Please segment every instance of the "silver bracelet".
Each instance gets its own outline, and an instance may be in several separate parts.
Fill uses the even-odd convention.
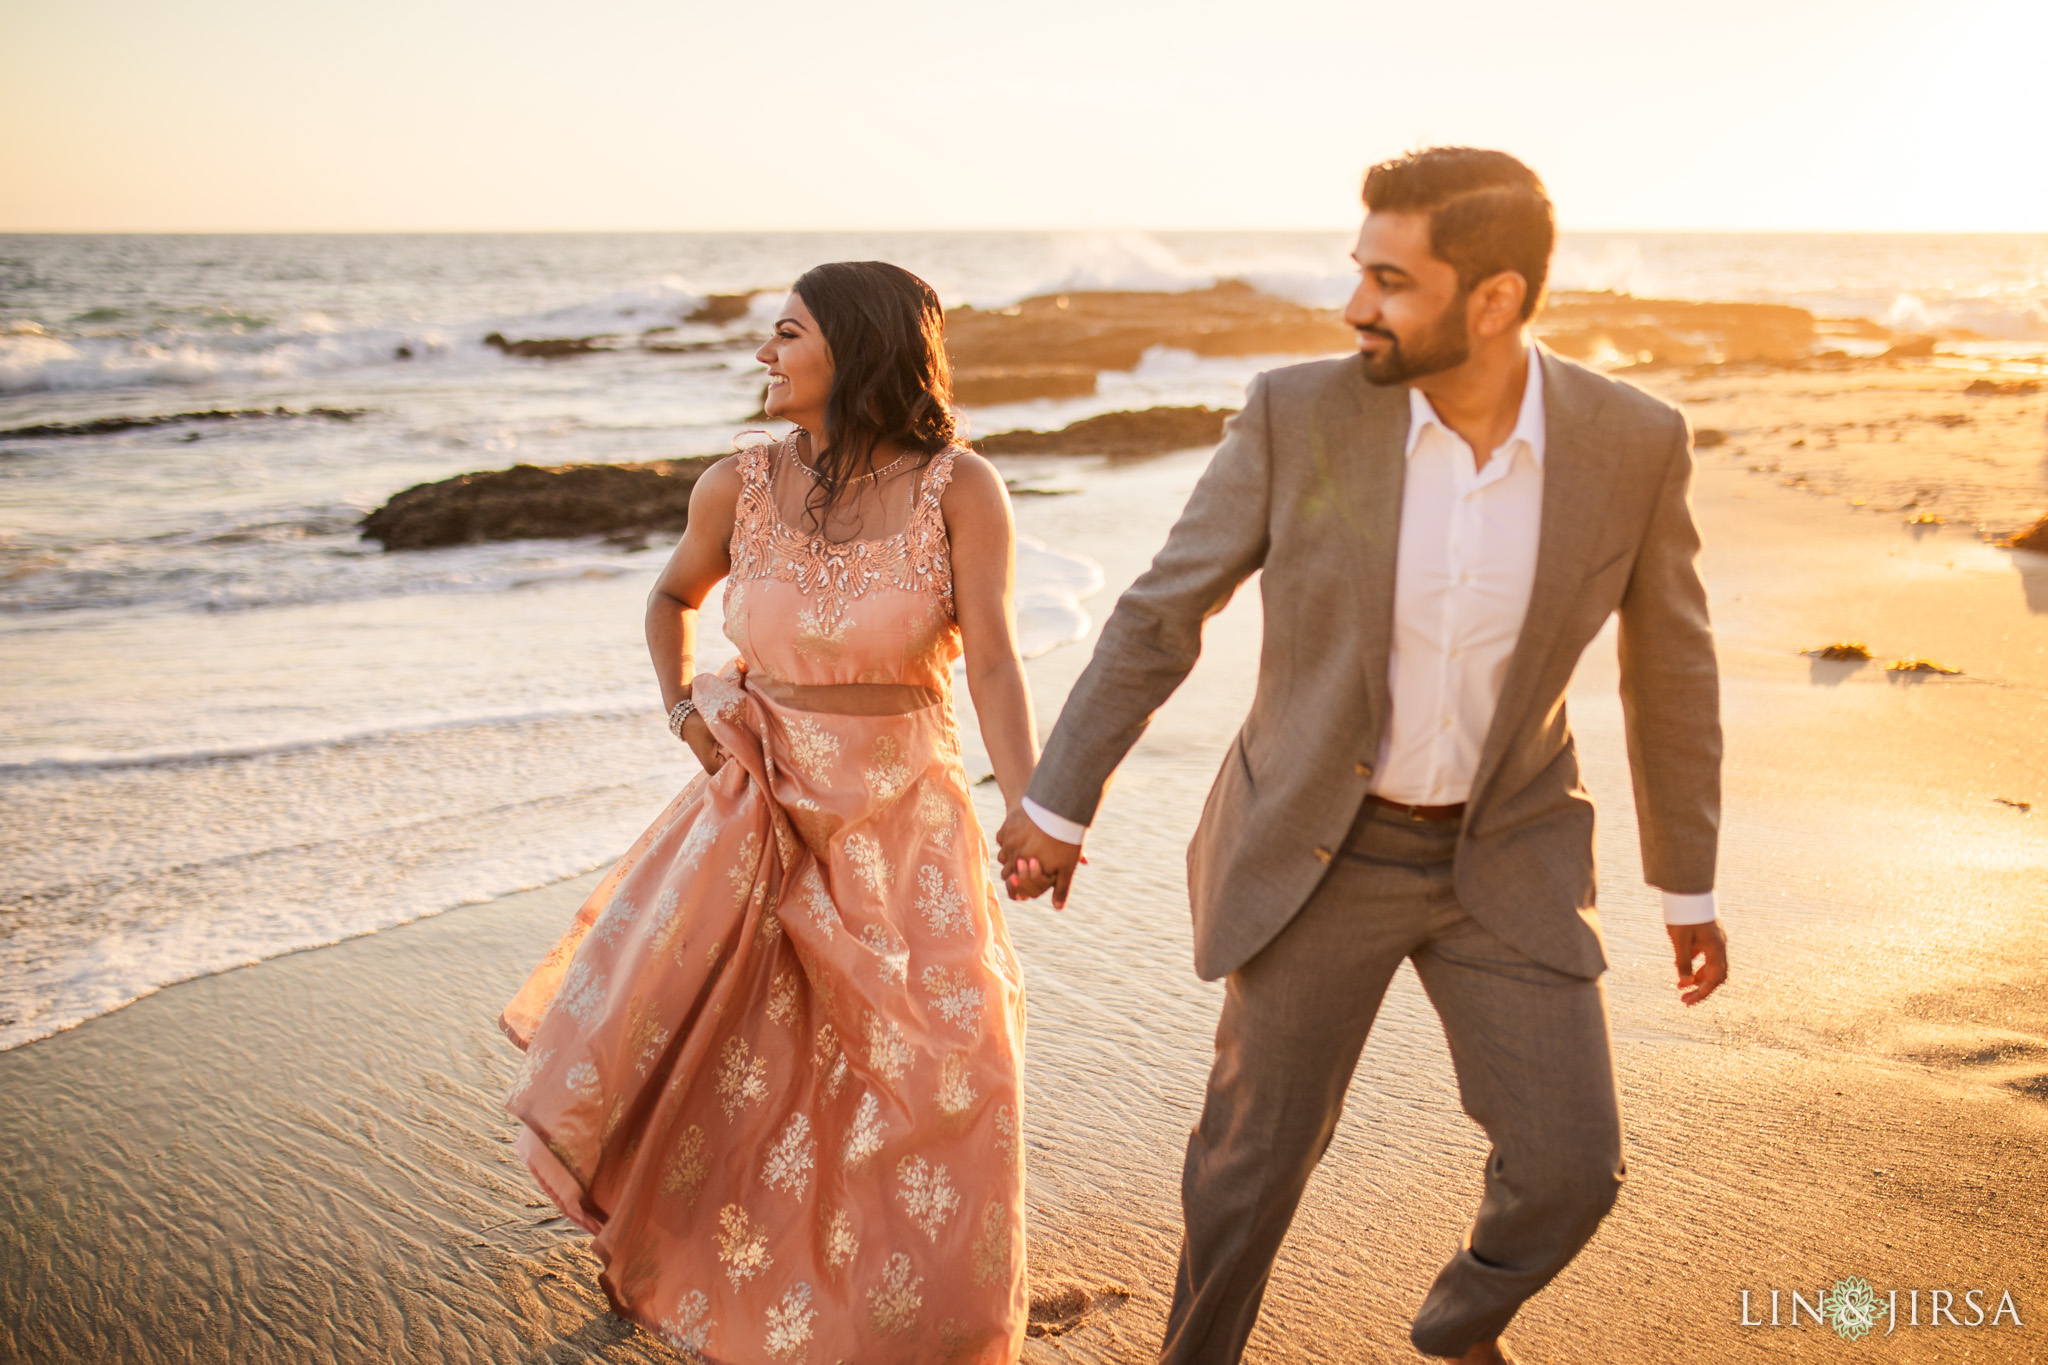
[[[668,713],[668,726],[674,736],[679,740],[683,739],[683,727],[688,717],[697,711],[693,698],[686,696]]]

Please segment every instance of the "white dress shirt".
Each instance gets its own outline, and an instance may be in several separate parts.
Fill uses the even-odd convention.
[[[1388,665],[1391,705],[1370,791],[1402,804],[1453,805],[1468,799],[1483,745],[1527,611],[1535,574],[1544,482],[1545,411],[1536,350],[1529,348],[1531,366],[1514,429],[1481,469],[1467,443],[1442,421],[1422,391],[1412,387]]]
[[[1542,506],[1545,452],[1545,411],[1539,354],[1533,345],[1517,424],[1482,469],[1468,444],[1440,419],[1424,393],[1411,387],[1389,668],[1391,711],[1370,790],[1387,800],[1413,805],[1454,805],[1467,800],[1529,602],[1535,574]],[[1663,894],[1666,924],[1702,923],[1716,918],[1713,894]],[[1080,845],[1087,827],[1049,811],[1026,796],[1022,808],[1038,827],[1056,839]]]

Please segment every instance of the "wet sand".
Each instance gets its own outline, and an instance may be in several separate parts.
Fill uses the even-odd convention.
[[[1609,641],[1589,653],[1572,701],[1588,782],[1600,800],[1609,989],[1629,1138],[1630,1186],[1592,1247],[1519,1320],[1512,1336],[1530,1361],[2042,1359],[2048,1351],[2048,1269],[2039,1257],[2048,1182],[2048,982],[2035,947],[2048,916],[2048,560],[1990,548],[1965,524],[1907,527],[1906,514],[1786,487],[1731,445],[1704,453],[1698,498],[1725,673],[1730,763],[1721,891],[1737,977],[1709,1006],[1687,1012],[1673,998],[1654,894],[1639,883]],[[490,1020],[580,898],[586,878],[174,988],[0,1060],[0,1361],[668,1360],[672,1352],[604,1313],[582,1236],[546,1208],[513,1159],[496,1098],[513,1065]],[[1206,659],[1127,764],[1102,813],[1084,880],[1063,917],[1038,904],[1010,915],[1030,990],[1031,1256],[1035,1280],[1128,1287],[1070,1333],[1030,1341],[1027,1361],[1141,1362],[1155,1347],[1175,1264],[1179,1150],[1198,1103],[1219,992],[1191,974],[1180,852],[1254,680],[1256,592],[1211,622]],[[1286,1362],[1410,1360],[1405,1323],[1477,1199],[1483,1141],[1461,1114],[1440,1033],[1410,974],[1402,973],[1368,1049],[1345,1117],[1274,1276],[1251,1358]],[[1084,493],[1019,503],[1021,529],[1103,561],[1109,585],[1097,618],[1154,549],[1205,459],[1192,454],[1083,473]],[[1851,1274],[1886,1288],[2010,1291],[2026,1327],[1912,1329],[1856,1344],[1821,1326],[1742,1328],[1739,1290],[1817,1293]],[[1695,425],[1746,430],[1813,403],[1760,381],[1748,401],[1731,384],[1724,411],[1695,410]],[[1047,720],[1087,656],[1083,646],[1029,665]],[[1862,666],[1811,660],[1797,651],[1841,639],[1867,640],[1877,660]],[[2015,420],[2015,461],[2042,460],[2038,397]],[[1890,675],[1884,661],[1909,655],[1939,659],[1958,676]]]

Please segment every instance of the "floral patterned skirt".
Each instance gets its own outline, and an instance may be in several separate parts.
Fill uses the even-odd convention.
[[[527,1055],[505,1105],[524,1125],[518,1150],[550,1197],[593,1237],[614,1310],[663,1335],[690,1359],[711,1362],[1014,1362],[1025,1321],[1020,1103],[1024,997],[988,875],[986,847],[968,801],[949,701],[901,716],[841,715],[781,707],[733,673],[697,679],[698,705],[730,759],[717,775],[693,781],[610,872],[504,1013],[500,1024]]]

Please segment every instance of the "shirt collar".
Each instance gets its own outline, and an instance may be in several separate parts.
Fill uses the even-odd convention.
[[[1543,377],[1538,346],[1533,341],[1528,344],[1528,373],[1516,423],[1502,449],[1512,446],[1518,440],[1525,444],[1537,469],[1543,468],[1546,452]],[[1411,386],[1408,391],[1410,403],[1410,420],[1405,453],[1412,458],[1425,430],[1433,424],[1449,435],[1456,435],[1438,416],[1428,398],[1418,389]]]

